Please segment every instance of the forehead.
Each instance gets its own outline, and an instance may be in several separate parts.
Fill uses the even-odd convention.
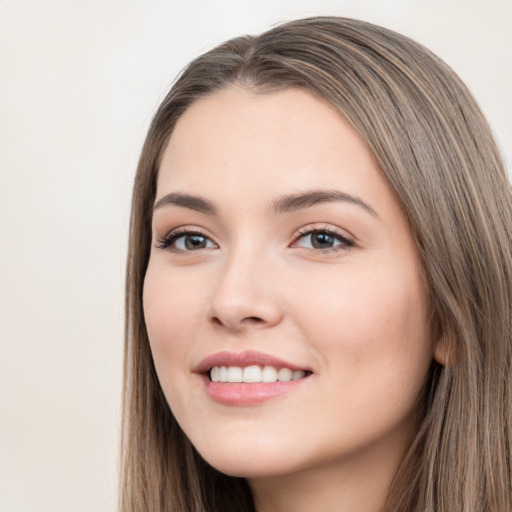
[[[211,193],[224,197],[245,196],[250,200],[314,188],[342,188],[345,192],[368,196],[381,195],[387,184],[365,142],[337,109],[326,101],[303,89],[287,89],[271,93],[255,94],[241,87],[233,87],[212,94],[193,103],[178,121],[163,155],[158,180],[158,195],[175,191],[200,194]]]

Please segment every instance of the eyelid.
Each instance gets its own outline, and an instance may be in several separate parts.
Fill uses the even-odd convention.
[[[217,248],[218,245],[205,231],[200,228],[189,226],[179,226],[168,231],[165,235],[161,237],[155,242],[155,246],[160,249],[167,250],[173,250],[178,253],[189,252],[195,252],[193,251],[185,251],[181,249],[173,248],[172,245],[176,240],[184,236],[200,236],[212,242]]]
[[[291,247],[297,246],[298,241],[312,234],[319,233],[326,233],[340,241],[342,243],[333,247],[324,249],[314,248],[301,248],[303,249],[312,251],[316,253],[330,253],[334,252],[345,251],[356,245],[353,237],[344,233],[340,230],[324,224],[320,225],[316,224],[302,227],[293,236],[293,240]]]
[[[298,247],[297,244],[301,239],[316,233],[326,233],[334,238],[340,243],[336,246],[322,249],[320,248],[313,248],[301,247],[299,248],[319,253],[340,252],[338,251],[347,250],[356,245],[353,237],[344,233],[339,229],[330,226],[316,224],[302,227],[294,233],[292,242],[289,247]],[[219,247],[212,237],[201,228],[189,226],[180,226],[170,230],[155,242],[155,246],[160,249],[167,250],[172,250],[177,253],[194,252],[194,250],[183,250],[172,246],[177,239],[186,236],[198,236],[203,237],[209,241],[217,248]],[[206,248],[211,249],[211,246],[197,249],[199,251]]]

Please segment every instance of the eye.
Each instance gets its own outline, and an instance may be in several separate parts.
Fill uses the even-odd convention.
[[[212,240],[202,233],[200,232],[185,230],[174,230],[169,233],[161,240],[157,243],[157,247],[161,249],[165,249],[169,248],[177,252],[183,252],[196,251],[202,249],[217,248],[216,244]]]
[[[329,228],[325,228],[321,229],[308,229],[310,230],[300,232],[296,238],[296,240],[292,246],[295,247],[299,247],[328,252],[342,250],[354,246],[354,242],[349,239],[345,236]]]

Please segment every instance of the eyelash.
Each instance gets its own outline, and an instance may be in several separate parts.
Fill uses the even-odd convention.
[[[355,245],[353,241],[339,232],[327,226],[320,228],[311,228],[305,227],[300,229],[294,236],[294,241],[292,245],[294,245],[299,241],[307,236],[317,234],[326,234],[341,242],[338,246],[324,249],[309,249],[316,252],[325,253],[330,253],[348,250]]]
[[[355,245],[353,241],[332,228],[326,226],[321,228],[302,228],[293,235],[294,240],[292,246],[305,237],[316,234],[326,234],[336,239],[340,244],[334,247],[323,249],[308,248],[314,252],[327,253],[332,253],[347,250]],[[172,247],[177,240],[185,236],[198,236],[210,240],[206,234],[198,230],[193,230],[186,228],[178,228],[168,233],[156,243],[156,247],[160,249],[170,249],[177,253],[190,252],[194,251],[186,251]]]
[[[173,230],[167,234],[161,239],[157,242],[156,247],[160,249],[166,249],[170,248],[177,252],[187,252],[179,249],[173,248],[172,245],[180,238],[186,236],[199,236],[208,239],[210,238],[207,235],[197,230],[192,230],[185,228],[178,228]]]

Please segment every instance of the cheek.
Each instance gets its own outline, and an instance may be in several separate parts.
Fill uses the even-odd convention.
[[[189,381],[191,364],[190,359],[192,345],[191,341],[197,331],[202,299],[199,287],[193,286],[180,278],[179,272],[170,272],[164,267],[150,264],[145,277],[143,295],[143,302],[144,314],[152,355],[157,375],[164,394],[176,418],[187,417],[187,412],[191,404],[186,400],[187,394],[186,386]]]
[[[329,279],[308,283],[309,300],[301,303],[301,326],[306,338],[312,341],[326,367],[344,376],[351,375],[354,382],[367,386],[369,382],[380,381],[382,386],[385,381],[396,382],[396,377],[403,374],[411,379],[421,377],[430,363],[432,350],[425,290],[419,273],[400,269],[391,273],[388,266],[379,270],[378,266],[371,272],[353,267],[346,269]],[[306,293],[296,293],[296,297],[308,297]],[[316,297],[312,308],[311,296]]]
[[[182,283],[178,275],[168,272],[150,264],[145,277],[143,295],[143,304],[146,326],[157,371],[162,367],[168,367],[174,365],[182,365],[188,343],[191,338],[197,319],[200,307],[199,298],[193,286],[187,286]]]
[[[329,378],[323,380],[321,395],[331,398],[330,405],[326,413],[327,420],[342,437],[349,436],[357,446],[364,439],[381,436],[385,432],[408,428],[416,422],[416,404],[426,379],[432,357],[428,324],[428,315],[422,286],[410,286],[411,280],[404,280],[385,272],[363,276],[353,271],[343,281],[343,286],[324,283],[322,290],[322,298],[309,313],[303,312],[302,318],[308,318],[302,324],[303,331],[314,346],[322,365],[321,373]],[[346,421],[347,416],[356,427],[355,431]]]

